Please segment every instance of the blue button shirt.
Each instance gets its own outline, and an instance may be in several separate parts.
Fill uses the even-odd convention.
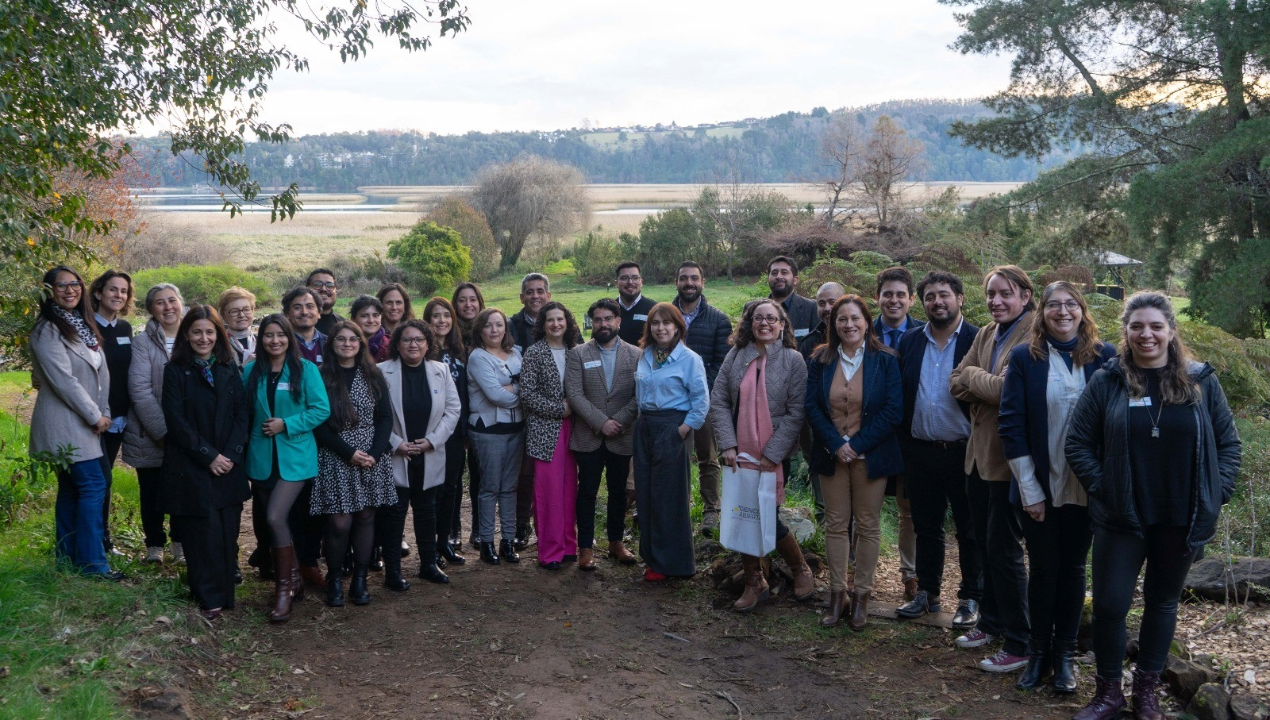
[[[911,431],[914,438],[919,440],[952,442],[968,439],[972,427],[957,401],[949,391],[949,377],[955,365],[956,342],[964,323],[963,318],[941,351],[931,333],[931,327],[928,323],[923,329],[927,342],[921,365],[920,378]]]
[[[677,410],[688,412],[684,422],[695,430],[700,430],[704,424],[710,405],[705,368],[700,356],[688,348],[685,343],[679,342],[661,367],[656,368],[653,348],[645,349],[641,356],[635,373],[637,405],[641,411]]]

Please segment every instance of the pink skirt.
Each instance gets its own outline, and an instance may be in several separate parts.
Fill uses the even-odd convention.
[[[534,460],[534,508],[539,563],[560,562],[568,555],[577,555],[576,512],[577,484],[577,466],[569,446],[572,424],[567,418],[562,425],[551,461]]]

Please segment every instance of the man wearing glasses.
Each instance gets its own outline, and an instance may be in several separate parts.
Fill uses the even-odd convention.
[[[305,284],[316,293],[320,302],[320,317],[315,328],[324,335],[328,335],[335,324],[344,319],[332,312],[337,298],[338,288],[333,272],[325,268],[319,268],[310,272]]]
[[[625,261],[618,265],[615,273],[618,290],[618,302],[621,310],[618,337],[624,342],[638,347],[647,319],[647,314],[655,304],[655,301],[642,295],[643,281],[639,264],[632,261]]]

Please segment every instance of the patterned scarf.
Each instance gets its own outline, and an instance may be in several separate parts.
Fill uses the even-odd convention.
[[[98,350],[98,341],[96,335],[88,328],[86,323],[78,312],[72,312],[54,304],[53,309],[56,314],[72,326],[75,330],[80,340],[89,348],[93,350]]]
[[[209,386],[214,387],[214,381],[212,367],[216,361],[215,356],[211,356],[207,359],[194,358],[194,364],[200,371],[203,378],[208,382]]]

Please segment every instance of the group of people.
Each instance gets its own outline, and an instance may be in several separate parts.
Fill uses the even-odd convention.
[[[899,553],[905,601],[896,614],[912,619],[942,610],[946,516],[953,515],[960,570],[954,623],[963,649],[1002,644],[978,665],[987,672],[1020,672],[1018,687],[1076,691],[1073,661],[1091,546],[1097,680],[1095,697],[1076,718],[1110,718],[1126,706],[1120,684],[1130,600],[1145,564],[1144,607],[1133,693],[1138,718],[1160,718],[1155,691],[1173,633],[1178,600],[1189,565],[1214,535],[1220,507],[1232,495],[1241,444],[1212,366],[1191,360],[1167,296],[1140,291],[1125,302],[1117,347],[1103,340],[1080,288],[1059,280],[1039,292],[1018,266],[993,267],[982,280],[991,322],[979,329],[962,316],[965,291],[959,276],[934,270],[917,281],[901,266],[879,272],[872,302],[829,281],[809,299],[797,294],[798,264],[783,255],[768,263],[769,296],[747,303],[737,325],[705,300],[705,272],[693,261],[681,263],[670,303],[645,298],[639,264],[625,261],[615,269],[618,296],[589,306],[589,341],[541,273],[525,275],[516,314],[488,306],[472,282],[428,301],[417,319],[408,292],[396,283],[352,302],[349,321],[335,315],[336,277],[320,268],[282,299],[282,311],[255,322],[255,298],[243,288],[227,288],[216,305],[185,306],[177,287],[162,283],[145,292],[146,327],[135,336],[126,319],[135,291],[127,274],[107,270],[88,287],[70,267],[52,268],[31,344],[39,395],[32,420],[31,452],[63,463],[56,508],[58,558],[86,573],[108,578],[110,469],[118,454],[138,471],[148,561],[162,561],[169,537],[173,559],[185,559],[192,594],[209,619],[234,606],[241,507],[250,498],[257,549],[248,562],[277,587],[270,619],[284,622],[307,584],[325,587],[327,604],[354,603],[369,603],[368,570],[381,567],[389,590],[408,590],[402,571],[405,517],[412,510],[419,579],[448,584],[447,565],[461,564],[462,480],[466,469],[472,508],[469,541],[486,564],[516,563],[534,535],[541,568],[595,570],[596,505],[601,481],[607,484],[607,553],[619,564],[638,562],[623,542],[627,514],[634,505],[645,581],[659,582],[696,573],[689,465],[696,454],[704,534],[719,529],[722,466],[774,473],[780,505],[794,452],[803,451],[825,536],[830,596],[820,625],[865,629],[876,577],[884,497],[894,494],[900,518]],[[778,520],[775,546],[793,572],[796,601],[814,597],[813,576],[792,533]],[[748,612],[771,597],[760,557],[744,555],[745,589],[733,608]],[[919,301],[927,322],[909,315]]]

